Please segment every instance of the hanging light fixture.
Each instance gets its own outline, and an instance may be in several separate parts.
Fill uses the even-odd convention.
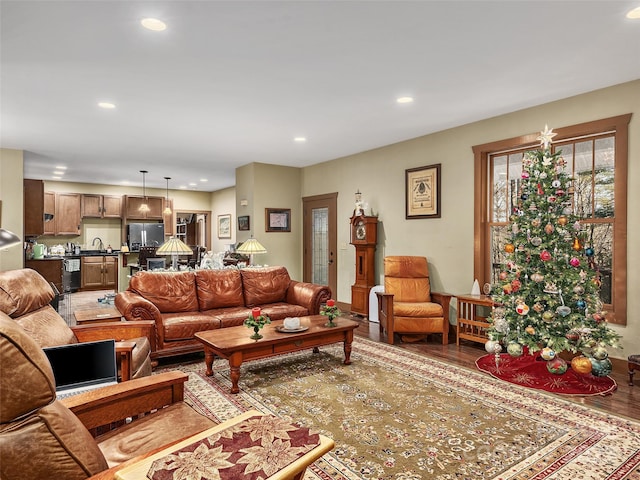
[[[163,212],[164,215],[171,215],[172,213],[169,202],[168,189],[169,181],[172,177],[164,177],[166,181],[166,201],[165,199],[166,206]]]
[[[143,179],[143,202],[138,209],[140,213],[147,213],[151,210],[150,209],[147,203],[146,188],[146,174],[149,172],[146,170],[140,170],[140,173],[142,173]]]

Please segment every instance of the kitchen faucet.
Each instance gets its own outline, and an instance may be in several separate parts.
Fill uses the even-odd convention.
[[[103,242],[100,237],[95,237],[92,242],[92,246],[95,246],[96,240],[100,241],[99,242],[99,250],[103,250],[104,248]]]

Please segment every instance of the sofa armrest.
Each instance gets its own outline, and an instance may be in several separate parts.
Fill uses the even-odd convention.
[[[155,324],[156,328],[154,333],[155,338],[152,344],[152,351],[156,351],[158,343],[158,336],[162,336],[164,331],[162,317],[160,310],[150,301],[143,297],[131,291],[123,291],[116,295],[114,303],[117,309],[121,312],[126,321],[152,320]]]
[[[149,320],[141,320],[139,321],[134,321],[98,323],[75,326],[71,327],[78,341],[84,342],[108,339],[114,339],[117,341],[124,341],[142,337],[147,337],[150,343],[153,352],[155,349],[155,343],[154,322]]]
[[[173,371],[136,379],[114,385],[105,387],[60,400],[60,402],[72,411],[89,430],[106,425],[124,420],[129,417],[136,417],[154,410],[159,409],[177,402],[184,401],[184,384],[188,379],[188,375],[177,371]]]
[[[286,297],[287,303],[299,305],[308,309],[310,315],[317,315],[320,311],[321,305],[331,298],[331,291],[328,286],[304,282],[300,282],[292,280],[289,284]]]

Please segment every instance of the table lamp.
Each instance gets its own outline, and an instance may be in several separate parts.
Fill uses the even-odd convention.
[[[258,242],[255,238],[251,237],[235,250],[239,253],[245,254],[250,256],[250,265],[254,264],[253,263],[253,254],[262,254],[267,253],[266,248]]]
[[[177,271],[177,261],[179,255],[193,255],[193,250],[187,245],[178,238],[170,237],[171,238],[161,245],[156,251],[156,255],[172,255],[172,268]]]

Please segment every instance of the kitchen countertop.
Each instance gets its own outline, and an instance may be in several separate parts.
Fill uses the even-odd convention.
[[[116,257],[120,254],[120,250],[116,251],[115,250],[110,253],[106,253],[106,251],[92,250],[85,251],[81,251],[78,255],[74,254],[56,255],[47,255],[40,259],[35,258],[31,260],[59,260],[67,258],[77,258],[89,256],[111,256]]]

